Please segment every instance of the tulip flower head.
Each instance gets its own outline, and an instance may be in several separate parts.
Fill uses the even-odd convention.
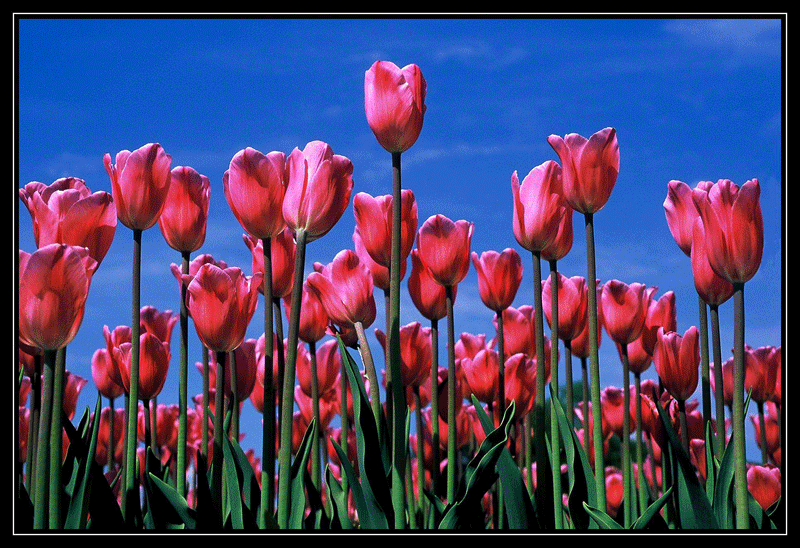
[[[418,249],[413,249],[410,254],[412,267],[408,280],[408,290],[412,301],[420,313],[429,320],[439,320],[447,316],[446,293],[445,288],[434,280],[420,259]],[[457,286],[453,286],[453,300],[457,294]]]
[[[480,256],[475,252],[471,253],[472,261],[478,275],[479,293],[484,304],[490,309],[498,313],[510,306],[514,299],[521,282],[523,269],[520,255],[513,249],[507,248],[500,252],[490,250],[483,252]]]
[[[734,294],[734,288],[731,282],[719,276],[710,265],[706,251],[705,230],[702,220],[698,217],[694,222],[690,257],[695,287],[702,300],[709,305],[719,305],[727,301]]]
[[[513,230],[516,240],[524,249],[537,252],[544,250],[556,240],[563,216],[570,213],[562,196],[562,168],[558,163],[549,160],[531,170],[520,184],[517,172],[513,172],[511,181],[513,200]]]
[[[644,284],[634,283],[629,285],[617,280],[610,280],[603,285],[600,302],[606,331],[615,342],[621,345],[626,345],[632,342],[640,336],[645,322],[650,300]]]
[[[168,372],[170,357],[169,343],[162,341],[155,335],[149,332],[145,332],[140,335],[139,375],[138,384],[138,398],[144,402],[154,398],[162,391]],[[126,342],[115,348],[115,358],[121,366],[120,372],[123,385],[126,393],[130,393],[131,367],[131,357],[132,343]]]
[[[200,248],[205,241],[207,221],[210,197],[210,183],[208,178],[190,167],[179,166],[171,170],[171,180],[164,208],[158,220],[159,226],[163,236],[170,247],[182,252],[193,252]]]
[[[253,236],[260,239],[276,237],[285,226],[281,213],[282,205],[286,189],[285,153],[275,151],[265,154],[248,146],[234,155],[227,170],[223,176],[223,186],[226,199],[232,211],[244,230]]]
[[[659,328],[658,337],[653,356],[653,360],[658,374],[665,387],[676,400],[683,401],[688,400],[697,388],[699,372],[699,332],[696,326],[692,326],[682,335],[673,331],[665,332],[663,328]]]
[[[393,196],[389,195],[375,197],[363,192],[356,194],[353,200],[353,209],[358,230],[363,244],[372,259],[379,265],[388,268],[391,263],[392,208]],[[404,188],[401,192],[401,246],[400,261],[404,262],[412,249],[418,226],[418,216],[416,200],[412,191]]]
[[[471,240],[474,228],[473,223],[463,220],[454,222],[443,215],[438,214],[432,216],[425,221],[419,230],[417,236],[417,247],[419,251],[419,257],[434,280],[439,284],[446,287],[453,287],[463,280],[469,270]]]
[[[109,153],[104,154],[104,164],[111,181],[113,199],[116,207],[118,218],[124,225],[133,230],[144,230],[155,225],[164,208],[171,181],[171,158],[158,143],[149,143],[132,152],[125,150],[118,152],[113,164]]]
[[[390,153],[402,153],[409,149],[416,141],[421,131],[425,112],[426,82],[418,66],[412,63],[401,68],[389,61],[376,61],[365,74],[365,110],[368,123],[380,145]]]
[[[671,233],[679,247],[686,255],[690,256],[692,247],[694,222],[699,217],[699,213],[694,203],[692,189],[682,181],[673,180],[668,183],[668,193],[663,205],[668,226]],[[709,181],[702,181],[697,184],[696,188],[707,192],[713,183]]]
[[[341,250],[331,263],[308,275],[307,279],[308,287],[318,295],[329,317],[334,323],[345,326],[352,326],[359,322],[366,328],[374,322],[376,315],[376,308],[373,293],[374,286],[370,272],[365,265],[361,263],[356,253],[351,250]]]
[[[596,213],[606,204],[614,187],[619,171],[620,157],[616,129],[609,127],[595,133],[588,139],[576,133],[569,134],[564,137],[554,135],[548,136],[548,142],[560,157],[563,171],[562,186],[565,199],[575,211],[586,214]]]

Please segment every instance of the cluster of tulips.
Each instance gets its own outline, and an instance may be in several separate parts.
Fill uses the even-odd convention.
[[[618,175],[620,154],[615,128],[606,128],[587,138],[574,134],[547,138],[562,163],[547,160],[522,178],[511,174],[512,229],[519,246],[531,254],[534,303],[511,307],[523,279],[523,260],[515,249],[471,251],[472,223],[435,214],[420,224],[413,192],[401,185],[401,156],[418,140],[425,112],[426,83],[418,66],[378,61],[365,74],[365,116],[379,143],[392,157],[392,192],[380,197],[358,192],[352,199],[356,225],[352,245],[305,276],[306,245],[325,236],[348,209],[353,188],[353,164],[324,142],[314,141],[287,154],[246,148],[235,154],[222,178],[225,196],[252,253],[252,276],[205,253],[191,257],[205,242],[210,180],[190,167],[172,167],[172,157],[157,143],[103,157],[113,193],[93,192],[78,177],[25,185],[18,193],[32,216],[37,251],[19,251],[19,478],[16,515],[21,530],[78,529],[115,532],[173,528],[199,531],[301,529],[511,529],[537,531],[592,529],[781,529],[781,347],[751,348],[744,343],[743,288],[759,267],[764,240],[758,181],[687,184],[670,181],[664,206],[667,223],[680,249],[689,257],[699,299],[700,325],[677,333],[675,295],[644,284],[596,279],[593,217],[608,201]],[[131,325],[104,329],[105,345],[94,353],[91,370],[98,393],[97,406],[73,426],[76,395],[88,382],[66,371],[66,349],[80,326],[89,289],[115,234],[118,220],[133,232]],[[157,225],[182,262],[171,265],[179,314],[140,305],[141,232]],[[495,334],[454,333],[454,302],[471,264],[476,270],[482,302],[494,315]],[[571,250],[574,212],[586,219],[587,276],[564,276],[556,264]],[[603,328],[618,350],[624,386],[600,388],[598,349]],[[239,414],[248,398],[262,416],[263,454],[240,449]],[[187,399],[187,340],[190,321],[203,345],[203,393]],[[172,356],[173,326],[180,329],[178,404],[158,404]],[[719,339],[719,306],[733,298],[736,330],[733,356],[723,363]],[[387,367],[379,377],[366,329],[376,324],[376,287],[385,297],[385,329],[372,328]],[[750,400],[759,408],[753,419],[762,462],[746,462],[744,425]],[[423,321],[399,325],[401,279]],[[264,334],[257,340],[245,338],[261,293],[264,300]],[[439,320],[446,321],[446,363],[439,365]],[[654,363],[658,381],[640,377]],[[573,359],[580,362],[582,378],[573,380]],[[702,400],[692,399],[702,377]]]

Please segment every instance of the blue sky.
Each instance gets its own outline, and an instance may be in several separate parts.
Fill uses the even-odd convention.
[[[288,152],[318,138],[354,162],[354,192],[391,193],[391,163],[366,124],[363,102],[364,72],[378,59],[419,65],[427,82],[427,111],[419,140],[403,157],[403,186],[415,191],[421,223],[434,213],[475,222],[472,250],[515,248],[523,256],[523,282],[513,306],[534,303],[531,256],[516,243],[511,228],[511,174],[516,170],[521,178],[546,159],[560,160],[545,139],[551,134],[590,134],[610,125],[617,129],[621,157],[619,177],[608,204],[595,217],[598,279],[638,282],[676,293],[679,332],[699,321],[689,259],[678,249],[668,229],[662,205],[672,178],[693,186],[700,180],[730,179],[738,184],[759,178],[766,242],[760,270],[745,287],[746,342],[753,347],[782,344],[784,289],[784,52],[781,18],[627,18],[288,18],[26,18],[18,20],[16,93],[17,167],[13,197],[19,250],[35,251],[29,215],[16,191],[32,180],[48,184],[65,175],[83,178],[92,191],[111,190],[102,155],[158,141],[172,157],[172,166],[191,166],[211,180],[210,220],[203,252],[251,272],[251,254],[222,192],[222,176],[234,154],[245,147]],[[79,401],[79,412],[95,403],[90,366],[91,354],[104,344],[102,328],[130,324],[132,231],[119,223],[111,249],[94,278],[82,327],[68,349],[67,369],[90,380]],[[178,311],[179,287],[168,266],[181,260],[155,227],[143,232],[141,304]],[[455,308],[455,331],[493,335],[492,315],[480,300],[473,268],[459,287]],[[323,238],[308,245],[306,265],[330,261],[340,249],[351,248],[354,217],[350,206],[336,227]],[[574,248],[558,265],[564,275],[586,275],[584,221],[576,214]],[[601,350],[601,385],[621,385],[621,364],[605,332]],[[242,416],[243,446],[260,452],[260,418],[248,401]],[[200,345],[190,323],[189,397],[200,392]],[[170,375],[158,403],[177,402],[178,331],[176,326]],[[733,304],[720,306],[723,357],[731,356]],[[400,322],[422,321],[404,290]],[[263,304],[260,300],[247,337],[257,338],[263,331]],[[444,359],[446,332],[442,328],[440,343]],[[656,378],[652,365],[642,378]],[[382,299],[378,299],[378,319],[383,317]],[[752,445],[747,456],[759,458]]]

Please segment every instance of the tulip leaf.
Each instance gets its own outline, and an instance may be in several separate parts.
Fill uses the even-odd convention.
[[[312,440],[316,437],[317,427],[316,419],[312,419],[305,432],[296,456],[291,467],[291,485],[290,489],[291,493],[290,498],[291,504],[288,524],[289,528],[296,529],[301,529],[303,524],[305,505],[305,472],[310,454],[312,445]]]
[[[672,493],[673,488],[671,485],[667,490],[642,513],[631,526],[631,529],[646,529],[653,518],[660,518],[659,512],[666,502]]]
[[[69,503],[63,525],[64,529],[82,529],[86,527],[91,497],[92,470],[95,466],[94,456],[96,451],[100,419],[101,399],[98,395],[94,416],[96,420],[88,421],[88,408],[82,419],[80,426],[84,433],[81,437],[77,434],[77,430],[73,429],[71,421],[67,420],[63,421],[64,427],[70,440],[70,444],[65,462],[65,466],[74,464],[71,476],[65,490],[69,497]],[[86,444],[87,422],[91,422],[90,439],[88,445]]]
[[[352,529],[353,525],[348,515],[347,494],[342,485],[334,476],[330,466],[326,466],[325,473],[325,480],[328,487],[328,492],[332,510],[330,521],[330,525],[332,529]]]
[[[194,510],[190,508],[186,500],[172,487],[151,473],[149,475],[149,483],[155,488],[152,493],[154,495],[157,493],[161,495],[165,501],[186,529],[194,529],[196,526],[196,514]],[[175,523],[179,522],[176,519]]]
[[[226,436],[226,448],[225,459],[227,474],[230,479],[234,473],[236,479],[238,492],[236,498],[240,500],[242,519],[247,520],[241,524],[249,529],[255,527],[254,517],[258,515],[260,508],[260,491],[255,473],[246,455],[236,441]],[[229,480],[229,490],[231,489]]]
[[[621,530],[625,528],[617,522],[617,521],[606,513],[596,508],[589,505],[585,502],[583,502],[583,507],[591,518],[599,525],[601,529],[612,529]]]

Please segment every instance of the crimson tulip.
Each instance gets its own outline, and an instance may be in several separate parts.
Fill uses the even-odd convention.
[[[158,219],[160,229],[168,245],[177,251],[190,253],[199,249],[205,241],[210,195],[210,183],[208,178],[190,167],[178,166],[171,170],[169,187],[164,208]]]
[[[536,379],[537,373],[535,360],[523,352],[510,355],[504,365],[504,379],[505,405],[509,406],[513,401],[515,405],[515,419],[522,419],[533,407],[537,391],[537,384]]]
[[[249,397],[254,388],[257,374],[257,366],[258,366],[256,349],[257,343],[257,339],[246,339],[237,347],[233,351],[236,367],[236,391],[237,401],[243,401]],[[225,380],[224,384],[227,397],[233,397],[233,385],[231,381],[231,367],[224,367]],[[217,367],[216,358],[216,353],[209,353],[209,361],[212,365],[215,372]],[[263,359],[259,360],[263,363]]]
[[[373,293],[374,286],[370,272],[367,268],[359,259],[355,252],[351,250],[342,250],[335,256],[334,260],[319,271],[310,273],[307,278],[308,287],[318,295],[330,319],[335,323],[346,326],[350,326],[360,323],[366,328],[373,323],[376,317],[376,308]]]
[[[298,330],[298,338],[307,343],[315,343],[323,338],[327,332],[330,322],[328,315],[318,294],[309,288],[307,279],[303,283],[301,302],[301,307]],[[290,308],[289,295],[284,300],[284,305],[287,312],[287,317],[290,313]]]
[[[311,141],[302,150],[295,148],[286,160],[287,185],[282,207],[283,217],[288,227],[293,231],[304,230],[308,243],[323,236],[338,222],[349,203],[353,185],[353,164],[347,157],[334,154],[330,145],[321,141]]]
[[[674,291],[666,291],[659,299],[654,299],[653,296],[657,290],[656,286],[646,289],[646,299],[649,303],[641,336],[641,340],[644,351],[651,355],[653,354],[657,338],[658,327],[663,327],[666,332],[675,331],[677,326],[676,297]]]
[[[772,465],[761,466],[757,465],[750,465],[747,470],[747,487],[749,492],[758,503],[762,509],[767,510],[776,502],[781,498],[782,493],[780,468]]]
[[[658,331],[658,337],[653,356],[653,360],[658,374],[665,387],[676,400],[687,401],[697,388],[699,372],[699,345],[698,340],[699,332],[696,326],[690,326],[683,335],[673,331],[667,332],[661,327]]]
[[[391,249],[392,209],[393,195],[387,195],[375,197],[363,192],[356,194],[353,200],[353,208],[357,228],[364,247],[372,259],[380,266],[389,268],[391,264]],[[401,192],[401,247],[400,262],[404,263],[412,249],[418,226],[418,218],[417,205],[413,192],[404,188]]]
[[[619,171],[620,157],[616,129],[609,127],[596,132],[588,139],[576,133],[568,134],[563,138],[554,134],[548,137],[548,142],[560,157],[562,168],[562,188],[565,199],[574,210],[586,214],[596,213],[606,204],[614,187]]]
[[[705,232],[705,251],[712,269],[721,277],[732,283],[744,283],[753,277],[759,268],[763,251],[764,227],[759,199],[760,195],[760,186],[757,179],[750,180],[740,187],[726,179],[721,179],[706,191],[698,189],[693,190],[693,198],[700,214]]]
[[[390,290],[390,271],[388,267],[385,267],[375,262],[365,247],[358,227],[356,225],[352,237],[354,245],[354,249],[359,258],[367,267],[372,275],[374,286],[379,288],[386,292]],[[400,278],[404,277],[407,265],[407,261],[400,261]]]
[[[746,392],[751,392],[751,399],[760,404],[771,401],[774,395],[780,364],[780,349],[773,346],[767,346],[756,348],[745,345],[744,361],[745,371],[744,388]]]
[[[170,356],[169,343],[159,340],[157,336],[149,332],[144,332],[140,337],[139,371],[138,384],[138,399],[144,401],[151,400],[161,392],[165,382],[169,367]],[[126,342],[114,349],[116,361],[122,366],[120,371],[122,382],[126,392],[130,394],[131,382],[131,355],[132,343]]]
[[[706,249],[705,228],[701,219],[697,217],[693,226],[691,254],[691,263],[695,287],[702,300],[709,305],[719,305],[727,301],[734,294],[734,288],[732,283],[726,279],[719,276],[713,269],[710,264]]]
[[[533,307],[529,305],[523,305],[518,308],[512,307],[506,308],[502,313],[504,350],[506,355],[510,356],[517,353],[523,353],[532,358],[536,355],[536,350],[534,342],[534,332]],[[496,324],[495,329],[497,329],[497,318],[492,321]]]
[[[212,263],[206,263],[201,266],[196,275],[186,274],[183,278],[187,286],[187,307],[193,319],[198,336],[208,349],[217,352],[229,352],[239,346],[244,339],[246,328],[252,318],[257,302],[258,290],[263,274],[256,272],[249,278],[238,267],[221,268]]]
[[[401,381],[403,386],[421,386],[426,380],[430,381],[431,365],[431,328],[422,326],[419,322],[412,322],[400,327],[400,348],[401,356],[400,365]],[[381,330],[376,329],[375,334],[382,347],[386,348],[386,336]]]
[[[419,251],[419,257],[434,280],[439,284],[445,287],[453,287],[463,280],[469,270],[470,254],[470,246],[474,227],[473,223],[463,220],[454,222],[443,215],[437,214],[428,218],[420,228],[417,234],[417,247]]]
[[[238,151],[231,160],[228,169],[223,176],[223,186],[226,199],[234,215],[247,233],[259,239],[272,238],[278,235],[285,225],[281,215],[281,210],[286,190],[285,153],[276,151],[265,154],[250,147]]]
[[[100,394],[105,397],[111,399],[117,398],[124,394],[124,386],[116,379],[121,379],[108,351],[106,348],[99,348],[94,352],[91,362],[91,367],[93,380]]]
[[[541,250],[541,258],[547,261],[556,261],[565,257],[571,249],[573,244],[573,210],[569,207],[565,205],[565,210],[560,222],[558,231],[554,240],[545,248]]]
[[[558,301],[558,335],[562,340],[571,341],[576,338],[585,327],[586,323],[588,302],[587,297],[587,289],[585,278],[580,276],[567,277],[558,272],[558,285],[557,289]],[[542,297],[544,314],[549,324],[552,320],[551,316],[552,312],[551,301],[552,297],[551,278],[549,277],[542,282]]]
[[[316,356],[318,388],[320,396],[337,391],[338,385],[340,380],[341,364],[341,355],[338,348],[338,341],[334,339],[330,339],[318,347],[315,352]],[[297,377],[298,382],[304,393],[310,397],[312,394],[312,389],[311,367],[301,367],[301,360],[298,360]],[[300,356],[302,351],[298,348],[298,356]]]
[[[159,311],[153,306],[148,305],[141,308],[140,313],[140,324],[142,332],[147,331],[153,333],[161,340],[169,344],[174,326],[179,321],[179,316],[170,310],[163,311]]]
[[[513,172],[511,181],[513,200],[513,230],[516,240],[524,249],[535,252],[540,252],[552,244],[557,238],[563,217],[571,212],[567,208],[562,196],[562,168],[558,163],[549,160],[532,169],[520,184],[517,172]]]
[[[171,180],[171,158],[159,143],[149,143],[132,152],[127,150],[118,152],[113,163],[110,154],[106,153],[103,160],[112,185],[112,194],[119,220],[131,230],[145,230],[155,225],[165,206]]]
[[[420,258],[418,249],[412,249],[410,254],[412,267],[408,279],[408,291],[412,301],[417,309],[426,319],[438,321],[447,315],[445,288],[436,282],[425,267]],[[457,285],[453,289],[453,299],[457,294]]]
[[[685,183],[674,179],[668,183],[668,193],[663,205],[668,226],[671,233],[679,247],[686,255],[690,256],[693,243],[693,228],[695,221],[700,215],[694,202],[692,189]],[[695,187],[706,192],[713,183],[709,181],[700,181]]]
[[[375,61],[365,75],[365,109],[367,121],[380,145],[390,153],[402,153],[409,149],[416,141],[421,131],[425,112],[426,82],[418,66],[412,63],[401,68],[389,61]]]
[[[461,371],[468,390],[472,394],[480,401],[487,404],[494,404],[497,400],[499,372],[499,357],[497,351],[490,348],[483,348],[477,352],[474,358],[461,357]]]
[[[45,350],[54,350],[66,346],[76,335],[83,318],[92,277],[97,268],[98,263],[90,257],[87,248],[54,243],[40,248],[31,254],[19,249],[18,278],[18,325],[20,341],[29,346]]]
[[[100,264],[112,244],[117,224],[117,212],[111,194],[103,191],[91,192],[83,180],[73,177],[59,178],[50,185],[37,182],[30,182],[18,191],[32,218],[34,240],[38,248],[54,243],[60,243],[87,248],[90,256]]]
[[[603,311],[604,325],[609,336],[617,343],[621,345],[628,345],[641,335],[649,306],[649,296],[646,290],[646,286],[640,283],[626,284],[618,280],[609,280],[603,286],[601,293],[601,307]]]
[[[272,279],[272,295],[274,299],[282,299],[291,295],[293,284],[294,265],[296,254],[296,245],[291,231],[285,226],[276,236],[272,237],[270,245],[270,252]],[[248,233],[243,235],[243,239],[252,255],[253,272],[264,272],[263,240]],[[263,283],[259,288],[259,292],[264,293]]]
[[[523,269],[520,255],[513,249],[507,248],[500,252],[490,250],[484,252],[479,256],[475,251],[470,254],[478,276],[479,294],[485,306],[499,314],[503,310],[511,306],[521,282]]]

